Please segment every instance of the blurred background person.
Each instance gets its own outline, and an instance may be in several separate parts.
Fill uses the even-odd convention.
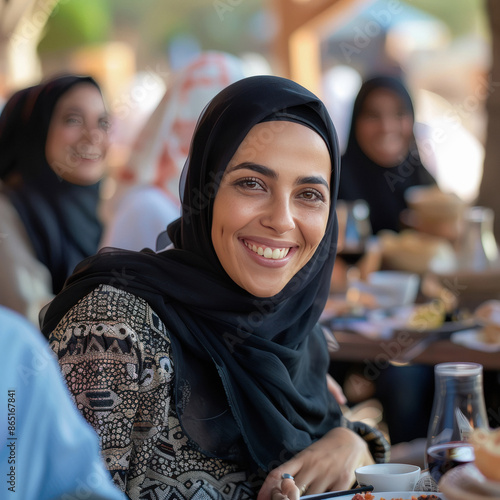
[[[38,85],[18,91],[7,102],[0,117],[0,213],[0,233],[2,237],[0,244],[0,303],[20,312],[38,325],[38,312],[61,288],[77,263],[96,252],[103,229],[98,214],[100,180],[105,172],[110,120],[98,85],[92,78],[68,75],[54,78]]]
[[[11,497],[26,500],[55,500],[67,498],[83,498],[91,500],[125,500],[125,496],[114,486],[101,458],[98,437],[92,428],[79,413],[62,378],[59,367],[46,341],[38,330],[18,313],[0,305],[0,347],[1,365],[0,389],[3,395],[0,405],[3,417],[0,421],[0,469],[3,480],[3,498]]]
[[[180,216],[179,185],[180,174],[188,155],[190,141],[198,118],[202,110],[215,95],[226,86],[246,76],[244,63],[241,59],[223,52],[210,51],[202,53],[174,76],[164,96],[140,133],[136,141],[127,165],[117,173],[117,185],[116,192],[106,204],[105,210],[107,221],[101,245],[134,250],[140,250],[147,247],[155,250],[158,235],[164,231],[169,223]]]
[[[398,232],[402,229],[401,214],[407,207],[405,193],[409,187],[436,184],[433,177],[422,163],[413,130],[415,120],[412,101],[408,91],[400,79],[389,76],[379,76],[366,80],[362,85],[354,103],[347,147],[342,157],[339,193],[339,198],[348,201],[363,200],[368,204],[369,220],[373,234],[386,230]],[[425,437],[431,409],[433,390],[433,368],[417,365],[405,367],[389,367],[381,371],[376,380],[362,382],[364,365],[336,362],[331,368],[331,373],[343,386],[347,397],[352,403],[375,396],[382,404],[392,444]],[[348,286],[345,276],[347,267],[342,258],[342,249],[339,249],[332,280],[341,280]],[[365,395],[356,393],[356,401],[351,390],[354,380],[358,381],[356,388],[364,387]],[[372,259],[376,265],[381,265],[380,260]]]
[[[436,184],[434,178],[422,163],[413,130],[415,120],[412,101],[408,91],[402,81],[394,77],[378,76],[365,81],[362,85],[354,103],[347,147],[342,157],[342,168],[338,199],[349,200],[363,199],[368,203],[370,211],[370,221],[373,233],[377,234],[382,228],[398,232],[401,228],[400,214],[406,208],[405,191],[412,186]]]

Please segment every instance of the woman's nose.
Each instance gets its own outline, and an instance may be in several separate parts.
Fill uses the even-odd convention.
[[[386,132],[391,132],[395,130],[399,130],[401,127],[400,122],[395,117],[391,116],[383,116],[380,121],[380,125],[383,131]]]
[[[85,127],[83,131],[83,138],[85,138],[89,142],[94,145],[98,145],[102,143],[104,141],[104,137],[105,135],[103,131],[97,128],[95,128]]]
[[[295,228],[295,222],[292,207],[288,199],[279,198],[274,200],[266,206],[266,212],[261,221],[264,226],[271,228],[278,234],[284,234]]]

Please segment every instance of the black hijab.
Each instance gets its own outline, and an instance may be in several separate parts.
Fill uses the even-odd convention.
[[[3,189],[20,216],[39,260],[48,267],[52,277],[53,292],[58,293],[78,262],[97,251],[102,229],[97,213],[99,198],[99,183],[89,186],[79,186],[65,181],[54,172],[47,162],[45,154],[46,140],[53,111],[60,97],[77,84],[91,84],[99,88],[96,82],[90,77],[63,76],[39,85],[18,91],[7,102],[0,117],[0,180],[7,181]],[[9,182],[13,175],[19,178],[14,182]]]
[[[302,449],[340,423],[341,411],[325,386],[329,357],[324,335],[317,323],[327,298],[336,249],[337,227],[335,208],[339,171],[338,145],[335,131],[324,105],[316,96],[291,80],[270,76],[255,76],[233,83],[214,98],[203,113],[197,125],[185,169],[181,218],[169,225],[169,234],[176,247],[156,254],[151,251],[131,252],[110,249],[83,262],[51,304],[45,316],[43,331],[48,336],[71,305],[101,283],[108,283],[145,298],[170,330],[176,374],[176,404],[180,422],[193,444],[208,455],[240,462],[249,467],[269,470]],[[256,298],[234,283],[220,265],[211,241],[211,230],[214,199],[225,167],[253,125],[270,120],[295,121],[313,129],[324,138],[331,155],[331,207],[326,232],[315,254],[278,295],[268,298]]]
[[[399,217],[401,213],[407,206],[404,196],[405,191],[410,187],[417,185],[427,185],[434,184],[435,180],[422,164],[414,136],[412,138],[408,154],[399,164],[393,167],[384,167],[371,160],[361,149],[356,138],[356,125],[366,99],[374,90],[383,89],[389,89],[400,97],[414,120],[414,111],[411,98],[404,84],[398,79],[391,77],[375,77],[364,82],[354,102],[352,117],[347,147],[342,157],[342,171],[339,189],[339,199],[349,200],[364,199],[370,206],[370,220],[374,234],[383,229],[399,231],[401,226]]]

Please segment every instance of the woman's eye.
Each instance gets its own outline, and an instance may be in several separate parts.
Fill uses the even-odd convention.
[[[82,122],[81,118],[77,116],[68,116],[65,121],[67,124],[72,125],[81,124]]]
[[[317,202],[324,201],[324,197],[322,193],[316,190],[308,190],[303,192],[302,192],[300,196],[307,201]]]
[[[111,121],[106,119],[103,119],[99,121],[99,128],[100,128],[105,131],[109,131],[109,130],[111,127]]]
[[[237,184],[236,185],[249,190],[254,190],[263,189],[263,185],[262,184],[258,179],[252,178],[246,178],[238,180],[235,184]]]

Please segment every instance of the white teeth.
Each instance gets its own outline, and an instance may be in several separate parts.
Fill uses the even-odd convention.
[[[262,248],[264,247],[257,247],[256,245],[245,242],[245,245],[254,252],[261,256],[263,256],[268,259],[278,260],[284,258],[289,252],[290,248],[283,248],[281,249],[277,248],[273,249],[268,247]]]
[[[100,158],[101,155],[97,154],[92,154],[94,155],[88,154],[80,154],[79,156],[83,159],[91,160],[95,160]]]

